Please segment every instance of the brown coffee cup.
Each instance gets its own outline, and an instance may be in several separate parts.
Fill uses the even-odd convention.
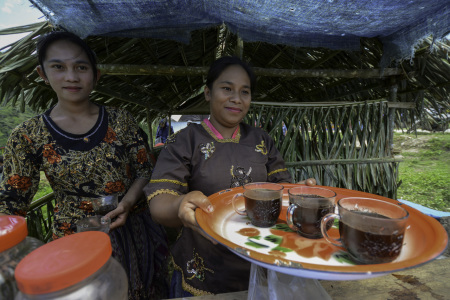
[[[322,238],[320,223],[323,216],[334,212],[335,206],[336,193],[333,191],[325,188],[305,186],[300,186],[298,187],[290,188],[288,192],[289,194],[289,207],[288,207],[286,220],[289,227],[300,235],[307,238],[314,239]],[[331,222],[327,228],[327,229],[328,230],[331,226]]]
[[[264,182],[257,183],[251,183],[244,185],[244,193],[239,193],[233,196],[232,203],[234,210],[241,215],[246,215],[249,217],[252,224],[258,227],[270,227],[275,225],[281,212],[283,191],[284,187],[280,184]],[[240,197],[244,197],[245,203],[245,210],[239,210],[236,205],[236,199]]]
[[[399,256],[402,248],[407,222],[409,215],[408,211],[396,204],[376,199],[355,197],[344,198],[339,200],[337,205],[339,214],[329,214],[322,219],[321,228],[325,239],[332,244],[337,246],[346,248],[350,256],[358,262],[365,264],[375,264],[392,262]],[[339,220],[339,229],[340,239],[338,240],[329,237],[325,229],[327,223],[335,218]]]

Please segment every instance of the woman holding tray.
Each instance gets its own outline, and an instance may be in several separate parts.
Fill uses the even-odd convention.
[[[167,139],[165,147],[158,158],[150,183],[144,188],[153,218],[158,222],[168,227],[182,227],[182,231],[172,248],[173,263],[175,271],[172,278],[171,297],[195,296],[247,290],[251,264],[204,236],[195,219],[195,210],[197,206],[207,212],[212,212],[213,208],[206,197],[223,189],[242,186],[250,182],[291,182],[291,177],[280,154],[269,135],[261,129],[241,123],[249,109],[253,92],[255,88],[255,76],[249,66],[236,57],[222,57],[214,62],[209,70],[204,91],[206,101],[210,103],[210,117],[199,124],[192,124]]]

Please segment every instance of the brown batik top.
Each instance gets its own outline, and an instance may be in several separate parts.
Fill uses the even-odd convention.
[[[149,201],[155,196],[164,193],[179,195],[198,190],[202,192],[207,196],[225,189],[241,186],[250,182],[291,182],[291,177],[285,166],[284,161],[269,135],[261,129],[252,127],[242,123],[231,139],[221,139],[209,121],[205,120],[200,124],[192,124],[169,137],[158,159],[150,182],[144,189]],[[183,289],[195,295],[214,294],[244,290],[248,288],[250,269],[250,263],[242,259],[221,245],[214,245],[202,236],[188,228],[183,228],[181,235],[172,248],[175,269],[181,271],[183,275]]]

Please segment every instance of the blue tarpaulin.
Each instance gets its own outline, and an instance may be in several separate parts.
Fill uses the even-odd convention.
[[[450,0],[236,0],[187,0],[183,1],[165,0],[154,1],[146,0],[29,0],[42,11],[53,24],[58,25],[83,37],[94,35],[170,39],[189,44],[191,31],[224,24],[246,42],[256,41],[300,47],[323,47],[331,49],[352,50],[360,50],[360,37],[377,37],[383,42],[384,52],[382,65],[386,66],[392,59],[404,59],[412,55],[414,47],[419,40],[430,35],[439,40],[450,31]]]
[[[397,199],[401,202],[411,207],[416,209],[429,216],[439,219],[443,217],[450,217],[450,212],[440,211],[429,208],[416,203],[401,199]]]

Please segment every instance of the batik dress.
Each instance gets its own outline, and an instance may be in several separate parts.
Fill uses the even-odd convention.
[[[285,166],[284,162],[273,141],[266,132],[260,129],[241,123],[231,139],[223,139],[208,120],[204,120],[201,124],[192,124],[169,137],[158,159],[150,183],[144,188],[148,202],[157,195],[164,194],[180,195],[196,190],[203,192],[207,196],[228,188],[238,187],[250,182],[291,182],[291,177]],[[177,289],[175,285],[172,296],[179,297],[183,295],[183,290],[193,295],[216,294],[244,290],[248,289],[250,269],[250,263],[240,258],[221,245],[214,245],[209,241],[199,234],[188,228],[183,228],[181,234],[171,249],[175,271],[181,273],[182,284]]]
[[[76,222],[82,218],[94,215],[91,198],[101,195],[118,194],[120,201],[137,178],[150,178],[152,169],[146,147],[138,126],[130,114],[124,110],[100,106],[98,120],[92,129],[84,135],[77,135],[66,132],[57,126],[50,117],[50,110],[23,123],[13,130],[5,148],[3,177],[0,183],[0,213],[13,214],[26,216],[29,205],[38,188],[40,177],[40,170],[44,172],[53,190],[56,204],[52,229],[54,239],[76,232]],[[128,216],[126,224],[110,233],[114,257],[122,263],[130,280],[130,299],[145,299],[166,297],[168,288],[167,273],[165,262],[168,250],[164,228],[151,220],[147,204],[144,196],[136,205]]]

